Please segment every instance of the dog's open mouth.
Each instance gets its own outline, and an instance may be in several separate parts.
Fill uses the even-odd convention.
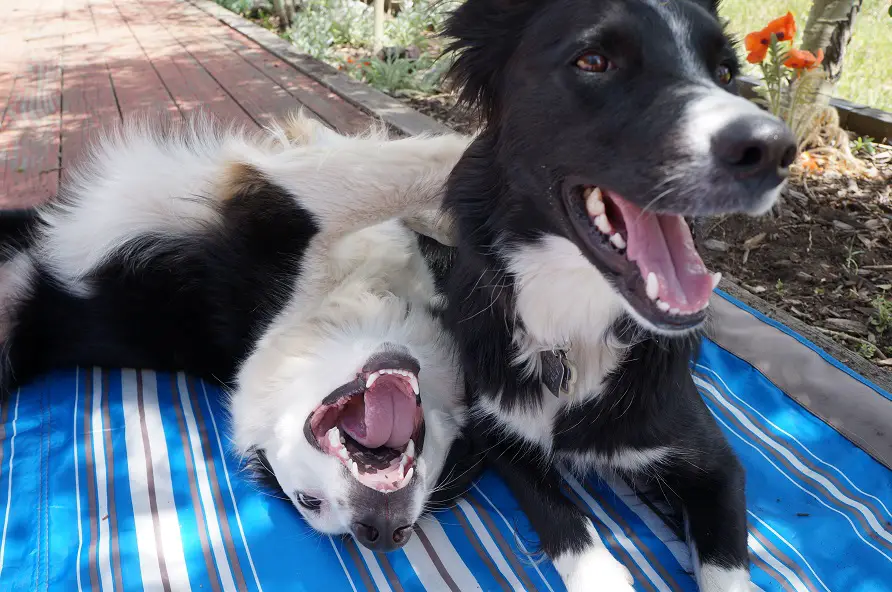
[[[704,320],[711,293],[720,280],[720,274],[709,272],[697,251],[689,228],[683,217],[675,214],[646,211],[613,192],[591,185],[577,185],[564,192],[573,226],[588,248],[589,254],[602,270],[613,275],[622,294],[639,314],[659,328],[677,330],[694,327]]]
[[[394,358],[363,369],[355,380],[342,386],[324,400],[308,418],[305,429],[308,439],[324,452],[337,458],[361,484],[385,493],[396,491],[408,485],[413,478],[416,459],[421,454],[424,436],[424,421],[417,375],[418,365],[413,360]]]

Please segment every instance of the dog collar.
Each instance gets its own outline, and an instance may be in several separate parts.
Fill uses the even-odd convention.
[[[540,352],[541,370],[541,382],[554,396],[559,398],[572,396],[576,380],[576,368],[567,356],[570,346],[563,348],[555,348]]]

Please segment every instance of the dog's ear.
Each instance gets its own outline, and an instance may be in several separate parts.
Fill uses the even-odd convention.
[[[453,216],[448,212],[441,210],[427,210],[419,213],[411,217],[403,219],[404,224],[410,229],[417,233],[428,237],[447,247],[453,247],[457,246],[456,237],[456,229]]]
[[[692,0],[696,3],[702,6],[713,15],[718,16],[720,7],[725,0]]]
[[[467,0],[447,18],[443,34],[452,40],[446,51],[455,52],[455,58],[447,76],[460,90],[460,100],[469,106],[482,108],[484,116],[491,117],[497,108],[497,98],[500,94],[501,75],[516,48],[525,25],[545,0]]]

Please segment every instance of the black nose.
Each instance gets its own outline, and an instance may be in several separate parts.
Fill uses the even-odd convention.
[[[726,126],[713,137],[712,146],[713,153],[721,164],[738,179],[751,178],[759,181],[770,178],[784,179],[788,176],[790,166],[796,157],[797,149],[795,139],[790,129],[783,122],[766,114],[749,116],[740,118]]]
[[[354,522],[351,529],[354,536],[359,543],[373,551],[388,552],[398,549],[406,544],[410,538],[413,530],[411,525],[405,525],[394,527],[383,520],[374,519],[372,523]]]

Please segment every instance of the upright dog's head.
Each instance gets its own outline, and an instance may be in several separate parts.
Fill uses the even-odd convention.
[[[511,200],[494,209],[487,222],[502,247],[509,250],[553,234],[573,242],[619,295],[626,310],[647,327],[669,333],[688,330],[701,324],[716,277],[708,272],[696,250],[685,218],[734,212],[763,213],[774,203],[797,151],[793,136],[782,122],[736,94],[737,57],[718,19],[714,0],[468,0],[450,18],[446,32],[458,53],[451,75],[462,87],[465,101],[481,105],[487,122],[481,141],[490,140],[502,172],[501,184],[510,186]]]
[[[324,292],[277,316],[241,369],[231,403],[235,444],[242,453],[255,456],[255,469],[273,478],[314,530],[330,534],[350,533],[363,545],[377,551],[390,551],[406,544],[438,481],[450,447],[464,422],[463,382],[453,346],[423,298],[433,287],[411,293],[430,281],[418,260],[410,256],[412,235],[394,223],[366,229],[341,240],[324,263],[336,279]]]

